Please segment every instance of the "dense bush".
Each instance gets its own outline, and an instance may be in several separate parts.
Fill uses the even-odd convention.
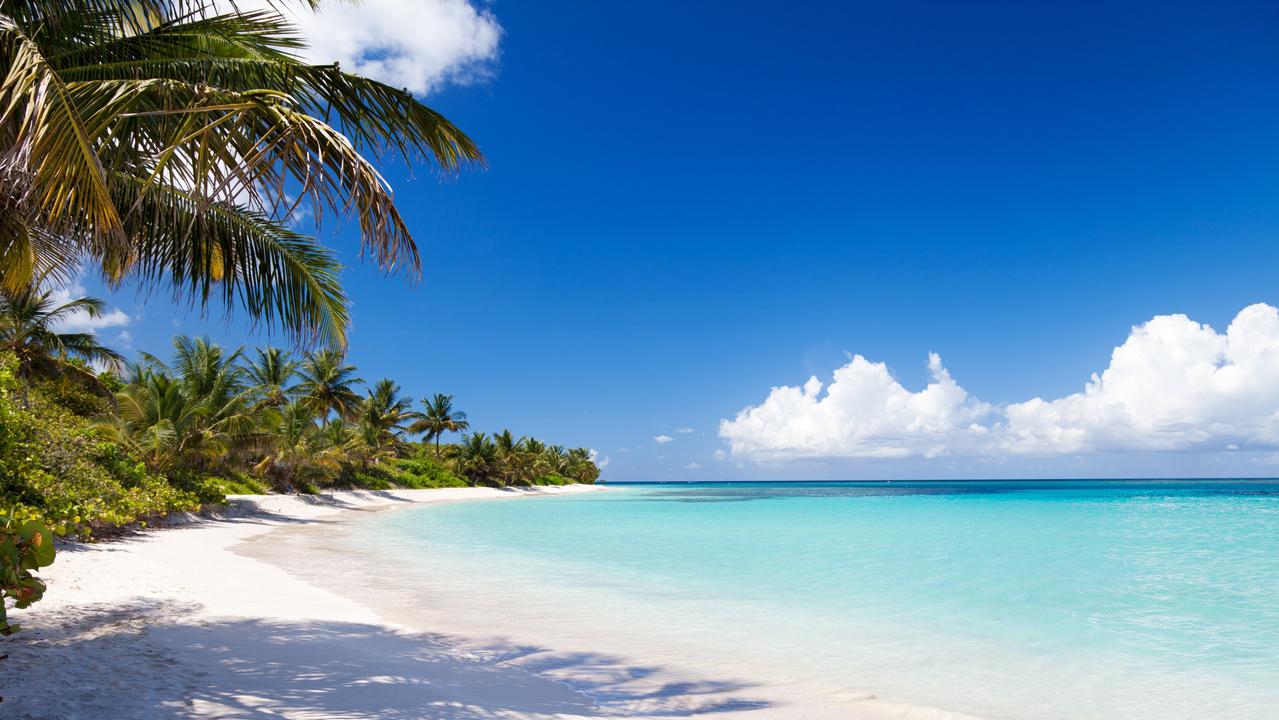
[[[198,510],[199,501],[195,495],[172,486],[165,477],[147,472],[143,464],[119,445],[102,439],[89,419],[60,404],[56,399],[75,397],[77,406],[85,406],[84,396],[55,382],[27,384],[14,377],[12,356],[0,355],[0,510],[21,509],[48,523],[62,534],[88,535],[96,530],[117,527],[178,510]]]
[[[219,473],[182,468],[172,471],[169,475],[169,482],[180,490],[190,493],[202,504],[222,504],[228,495],[257,495],[270,493],[272,488],[269,483],[248,473],[230,470],[225,470]]]
[[[446,468],[443,463],[424,457],[408,459],[395,459],[379,466],[353,470],[341,479],[344,485],[363,489],[378,490],[400,488],[420,489],[454,487],[467,487],[469,483]]]

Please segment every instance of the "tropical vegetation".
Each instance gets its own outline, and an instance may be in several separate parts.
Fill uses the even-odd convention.
[[[175,511],[196,511],[233,493],[314,492],[327,488],[511,487],[595,482],[600,473],[590,451],[553,445],[504,430],[496,433],[472,432],[445,443],[442,437],[470,430],[450,395],[437,394],[419,410],[393,379],[366,383],[341,353],[327,349],[296,355],[282,348],[225,348],[207,339],[178,336],[166,358],[146,353],[126,364],[105,347],[91,355],[99,366],[88,365],[78,347],[49,340],[27,356],[39,360],[26,363],[7,345],[0,355],[0,595],[23,607],[39,598],[44,586],[30,573],[50,558],[40,544],[48,533],[86,538],[154,520]],[[7,338],[23,315],[0,314],[0,338]],[[34,335],[57,336],[47,327]],[[0,615],[0,634],[8,627]]]
[[[128,364],[104,347],[95,358],[111,358],[112,365],[97,371],[66,349],[51,344],[47,360],[25,366],[11,350],[0,354],[1,459],[9,462],[0,489],[0,509],[28,508],[41,512],[44,518],[83,535],[172,511],[223,500],[225,493],[247,490],[293,492],[338,487],[524,486],[596,481],[599,472],[588,449],[567,449],[503,430],[493,434],[470,432],[456,443],[442,444],[443,435],[470,430],[464,413],[455,408],[452,395],[437,394],[415,411],[414,402],[391,378],[366,383],[341,352],[325,349],[297,355],[280,348],[225,348],[205,338],[177,336],[167,358],[145,353]],[[0,315],[0,339],[16,320]],[[76,369],[75,374],[61,371],[62,363]]]
[[[335,255],[311,236],[297,232],[289,220],[304,202],[312,216],[354,216],[365,252],[382,270],[419,273],[419,249],[393,201],[392,191],[368,156],[397,157],[409,163],[428,162],[446,173],[483,160],[475,144],[457,127],[406,91],[344,71],[336,64],[309,64],[299,56],[305,44],[286,15],[270,7],[250,11],[212,0],[0,0],[0,284],[17,290],[50,273],[67,277],[87,262],[113,285],[130,279],[145,288],[164,288],[197,305],[240,309],[262,325],[281,327],[296,337],[343,344],[349,314]],[[303,11],[317,0],[299,0],[293,9]]]
[[[398,159],[449,173],[484,161],[475,143],[447,119],[405,91],[301,57],[304,42],[276,2],[252,11],[214,0],[0,0],[0,633],[10,632],[2,609],[37,601],[45,587],[32,572],[52,561],[52,535],[88,537],[223,500],[227,493],[313,490],[325,487],[505,486],[595,481],[599,471],[587,450],[568,450],[507,432],[464,434],[455,445],[441,441],[470,427],[450,395],[436,394],[419,411],[393,380],[365,383],[345,358],[348,306],[335,253],[295,226],[300,208],[312,217],[351,216],[359,226],[362,254],[387,273],[420,274],[419,250],[372,158]],[[243,312],[259,329],[281,330],[297,350],[225,348],[201,338],[179,337],[166,357],[144,354],[130,363],[91,333],[68,330],[73,318],[100,316],[105,306],[91,297],[66,300],[49,290],[85,271],[97,273],[112,289],[127,282],[145,293],[163,291],[201,311]],[[298,0],[294,12],[314,8],[319,0]]]

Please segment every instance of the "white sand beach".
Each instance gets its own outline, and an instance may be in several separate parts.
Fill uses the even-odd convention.
[[[246,541],[284,527],[339,522],[348,513],[420,503],[523,498],[530,495],[591,491],[590,485],[515,491],[477,488],[381,492],[341,492],[321,497],[261,496],[235,498],[225,515],[90,545],[69,545],[43,574],[50,585],[46,600],[14,614],[25,630],[2,644],[10,657],[0,665],[0,717],[28,720],[77,720],[165,718],[436,718],[442,720],[578,718],[958,718],[962,716],[881,701],[864,693],[814,693],[813,688],[768,683],[767,678],[720,677],[724,668],[676,667],[615,653],[583,653],[577,648],[510,646],[499,639],[519,635],[518,628],[492,628],[486,637],[468,637],[395,623],[375,610],[378,602],[357,603],[351,597],[379,595],[379,586],[345,574],[320,584],[310,572],[309,582],[234,550]],[[547,616],[545,626],[553,628],[559,619]]]

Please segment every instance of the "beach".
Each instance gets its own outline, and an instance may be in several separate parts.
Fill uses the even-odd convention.
[[[290,524],[339,522],[342,514],[407,504],[483,499],[513,499],[532,494],[590,491],[589,485],[516,491],[476,488],[381,492],[339,492],[317,497],[281,495],[233,498],[225,516],[146,531],[128,538],[65,547],[44,575],[50,587],[46,599],[30,609],[13,613],[25,630],[5,643],[0,718],[58,719],[207,717],[212,718],[327,718],[424,717],[457,718],[590,716],[591,701],[557,683],[453,651],[436,639],[387,622],[367,607],[234,552],[232,548],[250,538]],[[359,584],[359,577],[334,577],[334,584]]]
[[[0,717],[28,720],[119,718],[437,718],[441,720],[631,718],[927,720],[1049,720],[1261,718],[1279,699],[1266,679],[1277,647],[1270,605],[1273,481],[1150,483],[966,483],[603,487],[473,488],[236,497],[224,512],[89,545],[69,544],[44,574],[50,585],[46,600],[15,615],[24,632],[4,641]],[[1213,530],[1223,512],[1233,517],[1238,544],[1224,553]]]
[[[594,485],[514,490],[475,488],[332,493],[321,496],[244,496],[232,498],[225,513],[93,544],[67,544],[44,574],[50,589],[44,602],[13,614],[25,630],[4,643],[9,656],[2,667],[0,717],[27,720],[96,720],[102,718],[438,718],[442,720],[521,718],[795,717],[796,706],[808,706],[805,717],[961,718],[965,716],[885,705],[867,694],[814,699],[803,688],[768,685],[764,678],[708,676],[694,667],[659,666],[642,657],[513,644],[506,640],[521,628],[506,627],[466,636],[402,624],[375,609],[384,588],[353,572],[330,576],[327,582],[305,581],[276,566],[250,558],[244,550],[271,546],[271,533],[309,528],[321,531],[366,513],[439,502],[518,500],[528,497],[605,490]],[[543,617],[540,634],[567,618]],[[294,563],[309,563],[295,552]]]

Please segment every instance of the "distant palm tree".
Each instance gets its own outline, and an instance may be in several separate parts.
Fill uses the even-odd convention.
[[[384,178],[366,156],[382,153],[411,161],[430,160],[447,172],[482,159],[477,147],[460,130],[408,92],[341,70],[336,63],[312,65],[301,58],[302,36],[273,0],[266,9],[246,10],[212,0],[2,0],[0,8],[0,284],[17,289],[50,268],[66,274],[87,258],[112,284],[134,276],[147,288],[167,285],[203,307],[213,301],[239,306],[257,321],[340,345],[345,339],[348,314],[335,255],[315,240],[291,230],[288,219],[302,196],[314,212],[350,213],[358,220],[363,247],[382,269],[419,272],[419,253]],[[296,3],[315,10],[319,0]]]
[[[440,438],[444,432],[462,432],[470,428],[466,413],[453,410],[453,396],[438,393],[429,401],[423,399],[422,403],[425,410],[421,417],[409,426],[408,431],[413,434],[423,434],[427,441],[434,439],[436,448],[436,455],[439,455]]]
[[[257,359],[246,363],[246,371],[259,405],[265,407],[280,407],[287,403],[295,393],[293,382],[298,365],[297,361],[291,358],[287,352],[279,348],[270,347],[263,349],[257,349]]]
[[[304,403],[315,414],[320,417],[322,423],[327,423],[331,412],[342,418],[352,418],[362,402],[356,388],[365,382],[355,376],[356,368],[345,363],[344,354],[334,350],[322,350],[308,355],[299,368],[298,373],[301,379],[298,388]]]
[[[548,472],[553,474],[566,475],[569,461],[566,455],[564,447],[559,445],[553,445],[547,447],[543,455],[544,461]]]
[[[98,425],[114,439],[139,451],[150,470],[161,471],[174,467],[205,467],[253,454],[264,442],[260,419],[253,413],[244,371],[239,364],[242,353],[238,349],[229,353],[208,339],[180,336],[174,339],[174,355],[170,364],[144,353],[145,364],[131,366],[129,382],[116,394],[118,414],[108,414]]]
[[[521,464],[529,481],[532,482],[549,473],[549,466],[546,455],[547,447],[543,442],[533,438],[529,438],[524,443]]]
[[[206,338],[195,338],[180,335],[173,339],[174,351],[171,366],[174,373],[182,379],[188,393],[198,399],[221,405],[231,402],[244,394],[247,389],[244,370],[239,364],[243,357],[242,347],[228,353],[220,346]]]
[[[226,449],[219,435],[200,431],[200,404],[186,393],[180,380],[160,370],[148,370],[116,394],[118,412],[107,414],[99,421],[99,428],[112,440],[131,449],[140,456],[148,469],[154,472],[163,472],[196,458],[209,459]]]
[[[401,450],[404,444],[402,436],[410,420],[419,417],[418,413],[412,411],[412,398],[400,395],[400,386],[389,379],[381,379],[360,406],[358,418],[358,431],[367,451],[365,462],[378,462],[382,459],[393,456]]]
[[[334,435],[334,429],[345,431],[338,419],[323,429],[317,427],[310,409],[301,402],[290,401],[278,409],[267,410],[270,444],[268,451],[254,467],[256,473],[272,478],[277,487],[286,491],[296,491],[299,482],[320,480],[336,473],[346,457],[349,434],[344,432]]]
[[[593,459],[591,451],[585,448],[576,448],[568,451],[567,458],[568,464],[567,469],[568,477],[581,483],[592,484],[599,477],[600,471]]]
[[[525,453],[526,438],[516,439],[508,428],[494,436],[494,442],[497,450],[498,470],[498,476],[502,484],[526,484],[528,480]]]
[[[119,353],[100,344],[92,333],[58,331],[58,325],[79,312],[91,317],[100,317],[105,307],[103,300],[89,297],[78,298],[62,304],[55,303],[51,292],[28,286],[17,290],[0,289],[0,347],[16,355],[18,375],[28,380],[36,378],[73,378],[101,392],[108,392],[86,365],[98,364],[113,368],[121,366],[123,359]]]
[[[473,433],[463,439],[462,443],[457,449],[457,461],[459,469],[476,485],[491,482],[496,472],[499,461],[497,447],[494,442],[483,433]]]

